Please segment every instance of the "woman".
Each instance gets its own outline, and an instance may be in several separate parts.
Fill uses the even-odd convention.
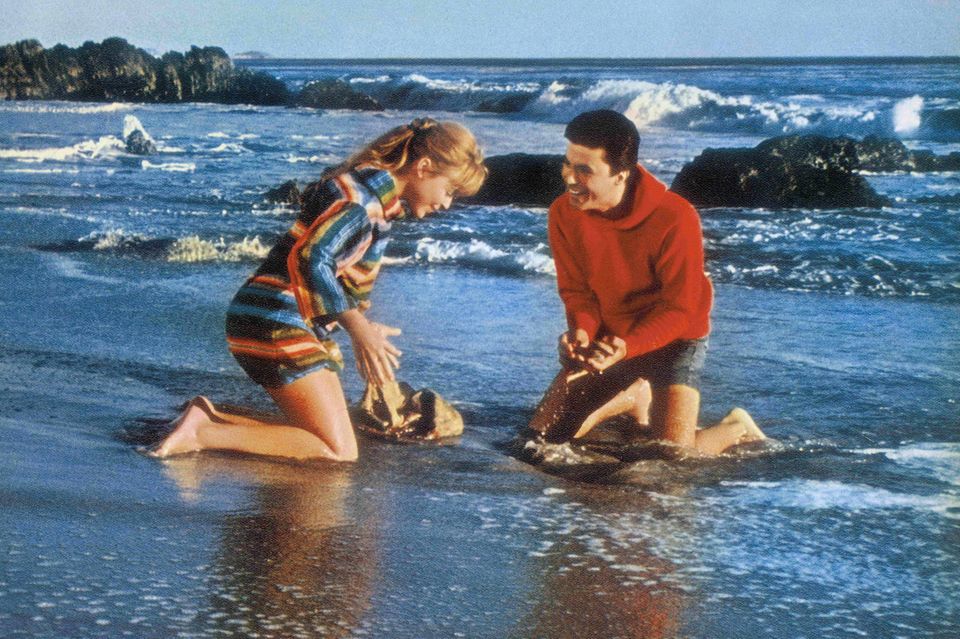
[[[355,461],[357,446],[338,374],[343,366],[342,354],[328,335],[340,325],[350,335],[359,372],[368,382],[379,385],[391,380],[401,353],[388,339],[401,331],[369,320],[363,315],[386,246],[392,221],[403,214],[401,199],[417,220],[449,206],[455,196],[476,193],[487,174],[474,136],[460,124],[418,118],[409,125],[393,128],[305,189],[299,219],[270,252],[263,264],[236,294],[227,312],[226,328],[228,348],[248,375],[268,391],[284,415],[282,424],[217,410],[204,396],[193,399],[176,422],[174,430],[153,453],[159,457],[206,449],[218,449],[287,457]]]

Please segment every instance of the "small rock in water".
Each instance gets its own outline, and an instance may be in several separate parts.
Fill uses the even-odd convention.
[[[301,202],[301,192],[295,180],[289,180],[278,187],[268,190],[264,197],[268,202],[280,204],[284,204],[295,207],[299,206]]]
[[[157,152],[157,148],[154,142],[144,134],[142,130],[136,129],[130,133],[126,139],[125,146],[127,152],[136,155],[150,155]]]

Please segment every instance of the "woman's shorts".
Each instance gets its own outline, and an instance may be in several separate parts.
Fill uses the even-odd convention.
[[[343,367],[343,358],[338,343],[329,339],[319,339],[303,320],[291,295],[276,288],[259,286],[248,282],[235,296],[228,309],[226,319],[226,336],[229,350],[249,377],[264,387],[277,388],[290,383],[310,373],[324,369],[340,372]]]

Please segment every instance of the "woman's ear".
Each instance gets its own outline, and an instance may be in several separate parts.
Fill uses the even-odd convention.
[[[416,173],[417,177],[421,179],[425,176],[433,172],[433,164],[431,159],[427,156],[423,156],[415,163]]]

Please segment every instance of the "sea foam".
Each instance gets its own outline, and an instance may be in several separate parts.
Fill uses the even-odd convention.
[[[102,136],[97,140],[86,140],[70,146],[32,149],[0,149],[0,158],[12,159],[22,162],[41,162],[48,161],[63,162],[79,160],[90,160],[107,157],[117,157],[125,152],[124,142],[113,135]]]
[[[135,105],[128,103],[91,104],[80,103],[20,102],[0,102],[0,111],[20,113],[55,113],[92,114],[107,113],[134,109]]]
[[[258,236],[246,237],[239,241],[233,242],[226,241],[222,238],[216,241],[206,240],[194,235],[178,239],[170,246],[167,252],[167,260],[171,262],[189,263],[206,262],[235,262],[249,260],[263,260],[271,248],[263,244]]]

